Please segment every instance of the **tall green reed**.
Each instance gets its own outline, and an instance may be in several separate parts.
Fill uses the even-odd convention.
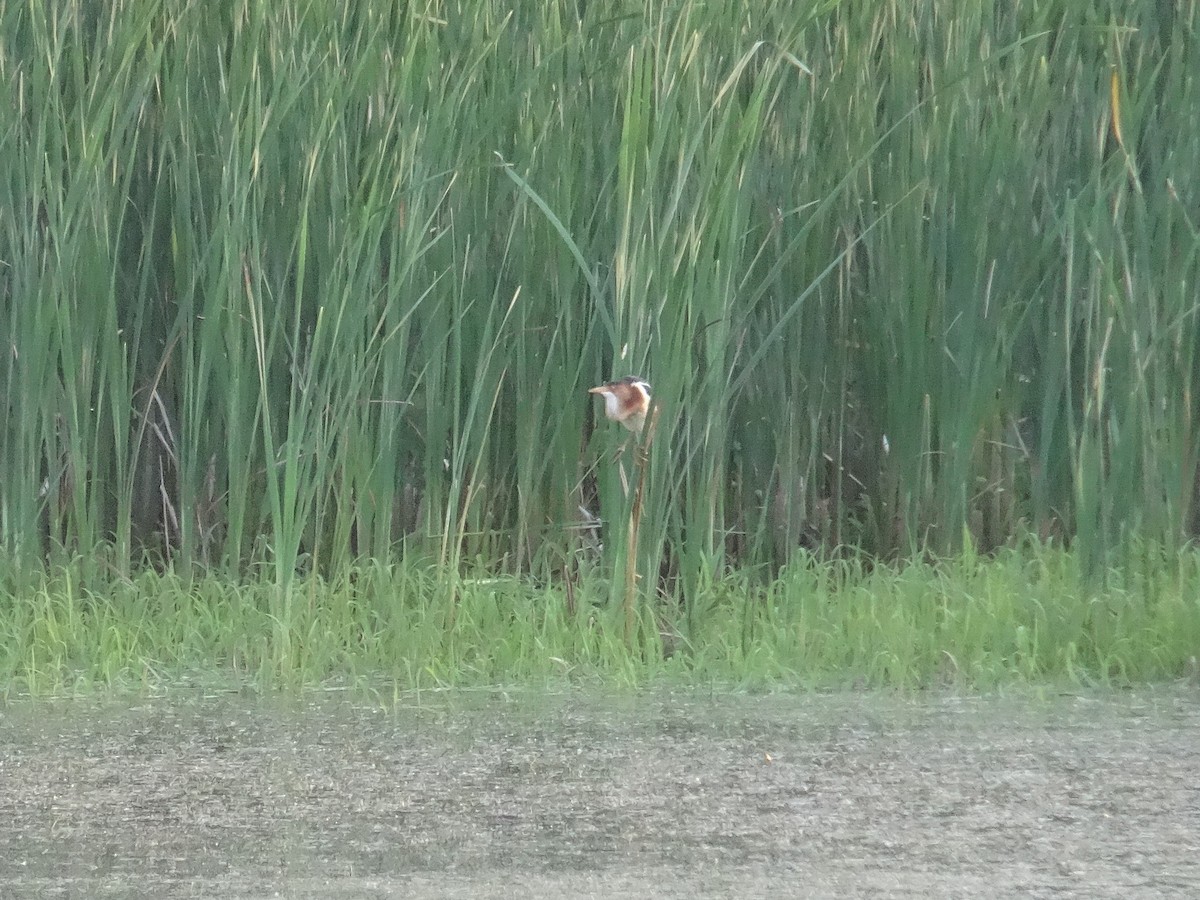
[[[405,6],[124,0],[104,8],[62,0],[0,9],[0,72],[16,101],[0,115],[0,280],[6,409],[0,457],[0,525],[6,554],[30,558],[114,542],[119,570],[142,557],[235,570],[262,565],[279,590],[273,612],[286,633],[295,574],[405,549],[454,569],[477,558],[499,568],[570,572],[587,565],[589,516],[603,519],[606,564],[623,572],[627,510],[612,431],[598,428],[584,388],[632,371],[651,379],[660,408],[636,550],[643,589],[693,597],[728,565],[786,561],[798,545],[855,546],[877,555],[996,547],[1027,533],[1076,542],[1098,572],[1134,534],[1175,544],[1196,531],[1196,278],[1200,262],[1194,171],[1200,170],[1192,2],[986,5],[964,10],[930,3],[817,4],[800,17],[789,3],[647,5],[617,13],[595,4]]]

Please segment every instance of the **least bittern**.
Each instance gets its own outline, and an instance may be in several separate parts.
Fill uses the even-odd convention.
[[[599,394],[605,398],[605,413],[608,419],[618,422],[635,434],[640,433],[644,427],[651,403],[650,384],[642,378],[635,376],[626,376],[625,378],[590,388],[588,393]]]
[[[636,621],[635,610],[639,575],[637,569],[639,528],[642,516],[643,496],[647,473],[650,443],[654,435],[657,413],[646,427],[651,405],[650,383],[637,376],[627,377],[590,388],[589,393],[603,395],[605,402],[605,413],[608,419],[618,422],[632,433],[637,443],[635,462],[636,479],[632,499],[628,509],[629,521],[625,536],[627,543],[625,558],[625,595],[624,600],[626,641],[632,645]],[[624,444],[617,453],[617,466],[623,494],[628,498],[630,494],[630,486],[620,457],[625,448]]]

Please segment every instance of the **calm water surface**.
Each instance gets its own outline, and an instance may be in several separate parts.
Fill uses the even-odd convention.
[[[1180,686],[1117,694],[992,699],[869,694],[760,696],[654,693],[612,700],[589,695],[460,694],[372,706],[336,698],[282,704],[227,693],[129,702],[43,701],[0,706],[0,897],[228,898],[854,896],[1200,897],[1200,689]]]

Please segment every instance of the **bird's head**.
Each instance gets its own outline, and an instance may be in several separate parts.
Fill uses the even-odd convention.
[[[651,402],[650,384],[642,378],[635,376],[628,376],[619,380],[603,384],[589,389],[589,393],[601,395],[605,401],[605,411],[607,418],[620,423],[629,430],[635,433],[640,432],[644,426]]]

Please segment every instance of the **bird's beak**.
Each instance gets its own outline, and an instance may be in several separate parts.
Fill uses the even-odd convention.
[[[588,393],[595,394],[605,394],[612,393],[611,389],[604,385],[599,386],[588,388]]]

